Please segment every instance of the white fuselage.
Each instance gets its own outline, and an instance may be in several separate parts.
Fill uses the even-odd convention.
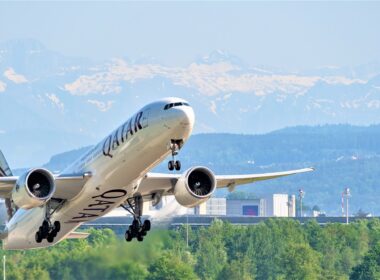
[[[78,160],[60,174],[64,175],[92,173],[92,177],[87,181],[81,192],[72,199],[65,201],[61,207],[51,215],[51,222],[61,221],[61,229],[53,243],[49,243],[45,240],[40,243],[35,242],[35,234],[45,218],[45,206],[39,207],[28,210],[19,209],[6,226],[8,235],[3,241],[4,249],[24,249],[42,247],[52,245],[62,240],[72,231],[85,222],[93,220],[106,214],[123,203],[126,199],[135,195],[138,191],[139,185],[144,176],[153,168],[165,159],[171,153],[170,144],[172,139],[177,140],[182,139],[185,143],[191,134],[194,123],[194,114],[192,108],[187,105],[177,105],[187,101],[177,98],[169,98],[148,105],[144,107]],[[169,104],[178,104],[170,108],[164,108]]]

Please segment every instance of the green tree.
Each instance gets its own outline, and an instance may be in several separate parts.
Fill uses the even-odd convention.
[[[303,230],[299,222],[289,219],[270,219],[256,226],[249,226],[247,237],[249,241],[247,245],[248,251],[248,255],[253,258],[256,266],[256,275],[257,279],[277,279],[283,270],[282,263],[282,258],[285,252],[284,252],[288,244],[305,242]]]
[[[167,252],[157,259],[149,268],[149,276],[146,278],[149,280],[174,280],[187,279],[191,280],[194,279],[198,279],[196,275],[190,266],[183,262],[181,260],[179,257],[169,252]]]
[[[313,251],[309,245],[305,244],[290,244],[288,248],[285,251],[284,255],[282,256],[284,273],[285,279],[292,280],[304,279],[307,280],[319,279],[321,275],[321,269],[319,265],[320,256],[317,252]]]
[[[226,264],[222,271],[220,272],[218,276],[218,280],[230,279],[231,280],[250,280],[255,279],[255,275],[251,274],[252,260],[247,257],[248,256],[244,256],[239,259],[237,259],[233,260]]]
[[[201,279],[216,279],[219,274],[225,266],[227,259],[227,255],[224,242],[223,233],[224,227],[224,223],[219,220],[215,220],[209,228],[204,228],[200,230],[198,236],[199,242],[196,254],[197,256],[197,263],[195,268],[197,273]]]
[[[288,279],[319,279],[342,280],[351,276],[351,279],[375,279],[379,276],[380,256],[380,221],[376,219],[355,221],[347,225],[334,223],[321,226],[313,220],[303,225],[293,219],[279,218],[271,219],[254,226],[237,226],[217,220],[210,226],[190,230],[190,247],[186,246],[185,227],[175,231],[161,230],[152,230],[143,242],[134,242],[127,243],[109,230],[92,230],[90,238],[78,240],[66,240],[52,247],[34,250],[10,251],[0,250],[0,255],[7,255],[7,279],[123,279],[200,279],[267,279],[271,280]]]
[[[107,267],[107,268],[104,279],[119,279],[138,280],[142,280],[146,279],[147,273],[147,272],[143,267],[143,266],[138,263],[127,260],[128,261],[118,263]]]
[[[380,243],[378,243],[368,252],[361,263],[355,267],[353,269],[351,274],[350,275],[350,279],[361,280],[365,280],[380,279]]]

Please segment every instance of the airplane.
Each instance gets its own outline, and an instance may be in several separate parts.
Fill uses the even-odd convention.
[[[150,200],[153,206],[159,204],[163,196],[173,196],[180,205],[191,208],[208,200],[217,188],[225,187],[232,191],[239,185],[300,173],[313,171],[313,167],[282,172],[240,175],[216,175],[209,168],[202,166],[193,166],[181,174],[171,174],[151,173],[150,171],[169,156],[168,167],[169,171],[181,169],[181,162],[175,158],[191,135],[195,120],[194,111],[187,101],[180,98],[172,97],[160,100],[145,106],[77,160],[59,174],[55,174],[44,168],[31,169],[20,176],[14,176],[2,153],[0,151],[0,197],[4,198],[9,220],[0,236],[3,241],[3,248],[11,250],[47,247],[69,238],[86,238],[89,234],[75,231],[81,224],[101,217],[120,206],[133,215],[133,221],[124,234],[127,242],[135,238],[139,241],[143,241],[144,237],[151,228],[151,223],[149,219],[142,220],[142,203]]]

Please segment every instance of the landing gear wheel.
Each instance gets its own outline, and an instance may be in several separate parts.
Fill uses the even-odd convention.
[[[168,163],[168,169],[171,171],[175,170],[174,169],[174,161],[172,160],[171,159]]]
[[[172,158],[172,160],[168,162],[168,169],[171,171],[175,170],[174,169],[178,171],[181,169],[181,165],[180,161],[176,161],[175,159],[175,155],[176,156],[183,145],[183,140],[181,139],[171,139],[170,147]]]
[[[55,221],[54,224],[54,230],[57,234],[60,230],[61,228],[61,225],[59,221]]]
[[[178,172],[181,168],[181,162],[179,161],[175,161],[175,165],[174,163],[175,167],[175,168]]]
[[[51,200],[47,202],[44,209],[45,211],[44,219],[41,226],[39,228],[35,235],[36,242],[41,243],[45,238],[50,243],[54,242],[54,240],[58,233],[61,229],[61,226],[60,221],[54,221],[54,223],[51,222],[51,218],[55,211],[61,206],[62,206],[63,202],[60,202]]]
[[[48,235],[53,237],[53,240],[57,235],[57,233],[54,229],[50,234],[51,235]]]
[[[42,224],[42,228],[46,229],[47,228],[49,227],[49,222],[46,220],[44,220]]]
[[[37,243],[41,243],[42,241],[42,239],[40,231],[37,231],[35,235],[35,240]]]
[[[37,243],[41,243],[43,239],[48,239],[46,240],[50,243],[54,242],[54,240],[61,228],[61,225],[59,221],[55,221],[54,224],[51,224],[50,220],[46,219],[45,219],[37,232],[36,231],[35,238]]]
[[[151,224],[150,220],[145,220],[143,223],[142,229],[144,230],[142,231],[149,231],[151,228]]]
[[[138,230],[140,226],[140,224],[138,220],[136,219],[134,219],[132,223],[132,229],[134,230]]]
[[[135,237],[139,242],[143,241],[144,237],[151,228],[151,223],[148,219],[143,222],[141,221],[143,201],[142,196],[136,196],[126,200],[127,205],[121,203],[121,207],[123,208],[131,214],[132,214],[134,218],[131,224],[128,228],[125,233],[125,238],[128,243]],[[170,161],[169,164],[174,169],[174,161]]]
[[[46,220],[44,220],[41,227],[39,229],[40,234],[42,239],[46,238],[48,235],[50,230],[50,226],[48,221]]]
[[[129,242],[133,239],[131,238],[133,238],[131,233],[129,229],[127,232],[126,230],[125,237],[126,241]]]
[[[55,235],[54,237],[51,233],[47,238],[47,241],[50,243],[52,243],[54,240]]]

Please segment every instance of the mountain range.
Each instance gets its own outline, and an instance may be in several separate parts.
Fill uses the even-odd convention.
[[[237,190],[252,194],[258,197],[262,197],[272,193],[285,193],[298,195],[298,189],[303,189],[306,194],[303,202],[310,207],[317,205],[329,215],[341,216],[341,195],[345,187],[351,188],[350,208],[353,214],[361,209],[374,215],[380,215],[380,205],[378,201],[380,197],[380,125],[364,127],[345,125],[327,125],[312,127],[304,126],[284,129],[261,135],[221,134],[200,134],[192,136],[183,148],[178,157],[182,163],[182,172],[193,166],[199,165],[206,166],[218,174],[243,174],[282,171],[296,168],[315,167],[314,172],[277,179],[259,182],[237,188]],[[54,171],[62,170],[90,148],[86,147],[53,156],[44,167]],[[167,172],[167,162],[165,161],[153,171],[160,172]],[[220,190],[215,195],[224,196],[228,195],[228,190]],[[18,175],[26,171],[24,170],[14,170]]]
[[[169,66],[150,58],[133,60],[127,57],[113,58],[106,61],[92,61],[85,58],[69,57],[48,49],[38,41],[27,39],[0,43],[0,109],[2,120],[0,124],[0,146],[13,166],[20,167],[44,164],[53,154],[79,147],[94,144],[146,103],[168,96],[183,97],[190,102],[196,113],[195,133],[231,133],[260,134],[287,127],[302,125],[342,124],[366,125],[380,123],[380,64],[376,62],[356,67],[341,67],[329,66],[317,69],[301,70],[297,72],[249,65],[236,56],[220,50],[215,51],[202,57],[195,58],[193,63],[183,66]]]

